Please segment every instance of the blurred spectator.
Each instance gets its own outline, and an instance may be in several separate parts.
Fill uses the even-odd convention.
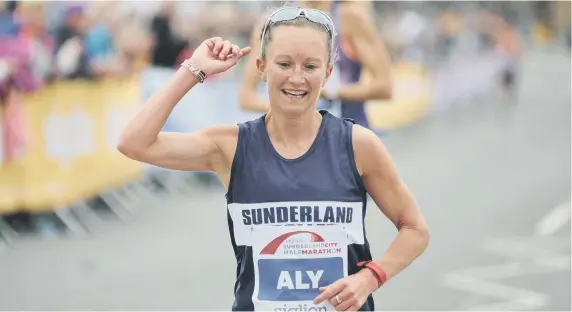
[[[502,86],[505,92],[511,96],[515,96],[517,84],[517,80],[520,70],[520,65],[522,54],[522,48],[520,39],[515,30],[515,29],[502,18],[497,16],[494,22],[494,30],[493,35],[495,39],[496,47],[504,59],[504,65],[502,73]]]
[[[48,32],[45,21],[45,4],[41,2],[21,2],[16,9],[18,22],[19,22],[18,36],[27,47],[30,54],[30,60],[31,70],[37,78],[43,81],[49,80],[53,75],[54,72],[52,68],[53,60],[52,59],[55,47],[55,43],[53,38]]]
[[[64,23],[56,30],[57,42],[57,67],[59,76],[64,79],[85,78],[93,78],[93,73],[85,47],[85,36],[87,29],[87,20],[84,13],[84,7],[75,5],[66,9],[64,16]]]
[[[115,52],[115,48],[113,40],[113,36],[110,28],[106,25],[105,21],[101,21],[95,23],[87,33],[85,37],[85,48],[87,56],[92,62],[103,62],[114,56]]]
[[[120,26],[116,28],[114,36],[116,44],[116,51],[115,60],[110,63],[122,67],[122,72],[115,72],[115,74],[127,74],[131,72],[137,72],[148,64],[148,57],[153,45],[153,40],[147,25],[139,18],[133,15],[128,18],[123,17]]]
[[[7,88],[8,68],[10,68],[10,83],[22,90],[29,91],[36,90],[39,86],[39,81],[48,79],[52,73],[52,56],[54,48],[54,41],[47,31],[44,16],[44,4],[40,2],[21,2],[13,13],[4,9],[6,8],[6,2],[0,2],[0,15],[4,20],[1,22],[3,31],[0,37],[0,59],[2,59],[4,71],[0,83],[4,83],[0,88],[0,100],[2,99],[1,90]]]
[[[0,1],[0,37],[7,36],[12,36],[16,35],[17,31],[17,26],[14,20],[13,9],[11,10],[8,5],[8,1]]]
[[[153,36],[153,43],[151,62],[153,66],[171,68],[177,65],[179,59],[179,55],[184,51],[188,44],[186,40],[181,39],[175,32],[173,28],[175,21],[176,2],[170,1],[164,1],[159,11],[153,18],[151,24],[151,29]]]
[[[464,25],[462,20],[457,12],[451,11],[447,11],[439,16],[437,20],[438,32],[438,45],[440,48],[438,54],[447,57],[451,56],[454,48],[455,47],[460,35],[464,29]]]
[[[126,17],[119,13],[115,2],[108,1],[104,2],[94,3],[89,7],[88,15],[89,27],[86,32],[84,46],[89,63],[95,76],[122,76],[126,75],[130,72],[132,63],[138,52],[144,52],[148,51],[144,26],[139,24],[135,19]]]

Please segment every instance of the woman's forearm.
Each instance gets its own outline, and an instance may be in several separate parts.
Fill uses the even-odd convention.
[[[380,259],[376,261],[384,270],[388,280],[394,277],[412,263],[416,258],[422,254],[428,245],[429,239],[428,229],[408,227],[402,227],[399,230],[397,235],[385,253]]]
[[[381,81],[375,84],[361,82],[354,84],[343,85],[338,89],[337,94],[337,98],[341,100],[347,101],[364,102],[370,100],[388,100],[392,98],[392,88],[391,84]]]
[[[254,91],[242,91],[239,96],[239,103],[241,108],[245,110],[261,113],[265,113],[269,111],[271,105]]]
[[[177,104],[189,90],[193,88],[199,81],[197,77],[185,68],[180,68],[166,85],[165,85],[148,100],[137,114],[128,124],[121,135],[119,140],[118,147],[120,151],[129,153],[146,149],[154,143],[172,111]]]

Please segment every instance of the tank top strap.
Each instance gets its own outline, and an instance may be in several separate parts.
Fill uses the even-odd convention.
[[[352,123],[350,124],[355,124],[355,120],[353,118],[343,117],[342,119],[345,121]]]
[[[357,168],[354,151],[353,144],[353,127],[356,122],[353,118],[342,117],[343,132],[345,140],[345,152],[347,153],[349,162],[348,166],[350,167],[354,178],[357,185],[359,185],[360,191],[365,198],[367,191]]]

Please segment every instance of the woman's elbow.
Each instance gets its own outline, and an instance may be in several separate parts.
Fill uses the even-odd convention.
[[[430,232],[427,223],[422,219],[415,221],[411,222],[399,222],[397,226],[398,231],[405,230],[412,234],[415,238],[416,245],[418,245],[422,251],[426,249],[429,243],[430,239]]]
[[[429,230],[427,226],[423,226],[425,227],[418,229],[419,235],[422,240],[424,243],[425,247],[429,244],[430,238],[430,234]]]
[[[430,233],[427,225],[424,221],[422,223],[414,227],[415,231],[416,232],[419,244],[422,250],[425,250],[429,244],[430,240]]]
[[[377,86],[376,91],[376,98],[380,100],[391,100],[393,97],[393,84],[388,82],[386,83],[381,83]]]
[[[117,143],[117,150],[122,154],[130,158],[132,158],[129,156],[133,154],[133,149],[129,142],[124,136],[125,135],[121,135]]]
[[[137,159],[137,156],[140,152],[140,148],[138,147],[134,144],[134,140],[129,138],[124,132],[119,138],[116,147],[119,152],[125,156],[131,159]]]

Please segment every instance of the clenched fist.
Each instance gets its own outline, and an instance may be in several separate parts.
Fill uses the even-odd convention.
[[[194,51],[190,61],[198,67],[208,76],[217,74],[226,71],[237,63],[239,59],[251,52],[251,47],[240,48],[229,41],[218,37],[213,37],[202,42],[196,50]]]

